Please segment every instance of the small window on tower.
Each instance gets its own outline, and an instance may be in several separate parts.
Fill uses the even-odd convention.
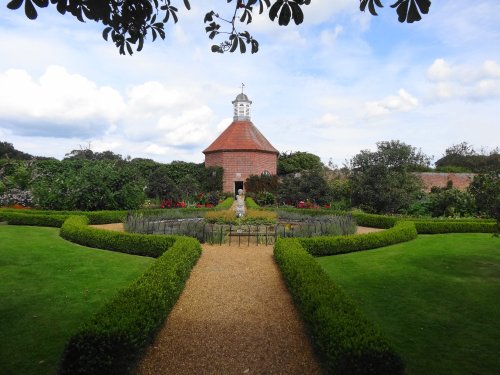
[[[261,175],[264,176],[270,176],[270,172],[266,170],[264,171],[263,171]]]

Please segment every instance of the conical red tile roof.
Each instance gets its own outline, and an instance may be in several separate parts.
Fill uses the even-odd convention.
[[[254,125],[251,121],[239,121],[233,121],[231,125],[223,131],[217,139],[207,148],[202,152],[206,154],[221,151],[258,151],[279,154],[279,153]]]

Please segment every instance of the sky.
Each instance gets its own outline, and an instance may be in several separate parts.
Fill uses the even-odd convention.
[[[211,10],[230,17],[233,5],[221,0],[191,0],[191,11],[186,11],[181,0],[172,0],[179,8],[179,22],[166,24],[166,39],[146,43],[143,51],[132,56],[121,56],[112,43],[102,40],[102,26],[93,22],[81,23],[70,16],[61,16],[52,8],[39,9],[37,21],[27,20],[22,9],[12,12],[3,3],[0,9],[0,141],[12,143],[17,149],[34,155],[61,158],[73,150],[90,147],[94,151],[110,151],[134,158],[148,158],[165,163],[175,160],[204,162],[203,150],[232,122],[232,102],[245,83],[245,92],[252,101],[252,122],[280,152],[299,151],[311,152],[339,166],[362,150],[375,150],[378,141],[401,140],[438,160],[449,146],[466,141],[477,149],[492,150],[500,145],[500,0],[433,0],[429,14],[415,24],[400,24],[388,0],[377,18],[360,12],[358,0],[312,0],[310,5],[303,7],[305,19],[303,25],[280,27],[265,15],[255,16],[253,23],[240,29],[250,31],[261,45],[258,54],[215,54],[210,51],[212,43],[205,34],[203,16]]]

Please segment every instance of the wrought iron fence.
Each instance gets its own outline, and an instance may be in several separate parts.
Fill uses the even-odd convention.
[[[197,238],[201,243],[218,244],[259,245],[273,245],[278,237],[304,237],[341,235],[354,234],[356,226],[353,219],[350,215],[342,216],[335,216],[331,221],[313,221],[280,223],[271,225],[252,225],[218,224],[207,223],[202,218],[190,219],[155,219],[129,215],[125,224],[127,231],[138,233],[164,235],[184,235]]]

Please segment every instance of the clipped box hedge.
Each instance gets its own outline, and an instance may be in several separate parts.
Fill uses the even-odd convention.
[[[450,233],[494,233],[496,226],[496,222],[486,221],[458,221],[452,220],[448,221],[438,220],[430,220],[426,221],[422,220],[413,221],[419,234],[427,234]]]
[[[178,237],[161,235],[147,235],[132,233],[118,232],[94,228],[87,226],[89,219],[85,216],[70,216],[64,223],[61,228],[60,233],[61,237],[73,242],[89,247],[121,252],[136,255],[148,256],[156,258],[160,256],[175,243]]]
[[[358,225],[362,226],[387,229],[394,226],[399,218],[382,215],[373,214],[369,214],[359,211],[354,211],[350,213],[355,218]]]
[[[163,324],[167,316],[173,307],[183,289],[191,269],[197,261],[201,253],[201,246],[197,240],[186,237],[177,237],[174,244],[138,279],[129,287],[122,291],[108,303],[70,339],[64,351],[59,368],[59,374],[64,375],[86,374],[99,375],[125,374],[132,373],[139,356],[153,340],[155,334]]]
[[[66,218],[72,215],[79,215],[89,217],[89,224],[105,224],[121,222],[126,218],[127,211],[60,211],[38,210],[24,210],[0,209],[0,221],[6,221],[12,225],[27,225],[60,227]]]
[[[261,207],[256,203],[254,199],[250,197],[246,197],[245,200],[246,207],[249,209],[260,209]]]
[[[402,222],[397,222],[395,226],[387,230],[378,232],[364,234],[343,236],[325,236],[306,238],[299,238],[300,243],[309,254],[316,256],[323,256],[347,253],[364,250],[367,250],[382,247],[398,243],[409,241],[417,237],[417,232],[413,222]]]
[[[215,208],[219,210],[225,210],[230,209],[234,201],[234,199],[231,195],[231,197],[227,197],[224,201],[220,202]]]
[[[378,328],[371,323],[357,307],[355,303],[333,282],[311,255],[307,253],[298,239],[278,239],[274,248],[274,255],[294,301],[312,336],[315,349],[319,354],[327,373],[347,375],[360,374],[387,374],[396,375],[404,373],[404,365],[402,360],[384,338]]]

